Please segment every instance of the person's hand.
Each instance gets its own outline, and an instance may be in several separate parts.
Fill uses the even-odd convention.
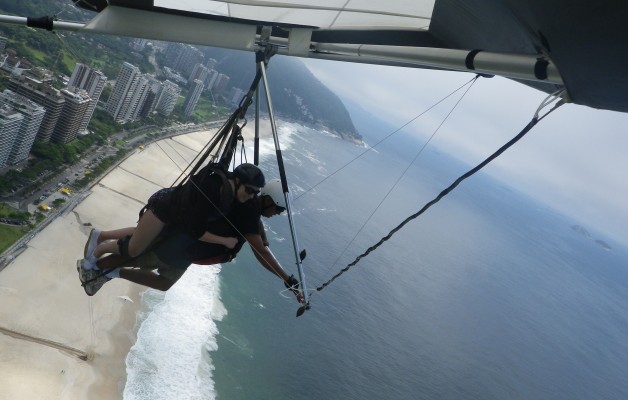
[[[304,298],[303,294],[299,291],[299,283],[296,278],[292,275],[284,282],[285,287],[292,291],[295,296],[296,296],[297,300],[299,303],[303,303],[304,299]]]
[[[224,246],[230,249],[233,249],[238,243],[238,239],[235,237],[225,237],[224,240]]]

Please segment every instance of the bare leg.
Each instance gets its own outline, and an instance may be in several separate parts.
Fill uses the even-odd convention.
[[[166,225],[151,211],[147,210],[141,218],[129,243],[129,249],[128,247],[129,256],[135,257],[141,254],[152,243]]]
[[[166,291],[174,284],[170,280],[151,271],[142,270],[131,267],[133,264],[133,260],[116,254],[111,254],[98,260],[97,265],[100,270],[107,270],[113,268],[124,266],[125,267],[120,269],[120,277],[134,283],[138,284],[162,291]]]
[[[112,240],[118,240],[123,238],[127,236],[132,236],[136,228],[134,227],[128,227],[119,229],[107,231],[101,231],[97,239],[97,245],[94,250],[93,255],[97,258],[101,257],[104,254],[117,252],[117,242],[107,243],[107,241]]]
[[[131,260],[127,258],[117,254],[111,254],[102,258],[97,261],[96,266],[101,270],[107,270],[118,267],[125,266],[129,266],[127,265]]]
[[[135,257],[142,253],[158,235],[165,225],[162,221],[158,218],[148,209],[140,219],[136,228],[126,228],[106,232],[106,237],[111,236],[111,239],[121,238],[127,236],[130,229],[132,230],[128,248],[129,256]],[[107,253],[120,254],[117,242],[113,241],[104,241],[102,232],[98,240],[103,240],[95,249],[94,254],[97,258]],[[113,237],[121,234],[123,231],[128,233],[120,237]]]
[[[133,235],[136,228],[134,227],[123,228],[114,230],[106,231],[101,231],[97,241],[99,243],[109,240],[116,240],[124,238],[126,236]]]

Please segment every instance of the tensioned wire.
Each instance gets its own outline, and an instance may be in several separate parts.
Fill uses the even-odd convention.
[[[342,170],[372,149],[373,149],[398,132],[416,120],[466,86],[469,86],[443,120],[432,134],[428,140],[420,149],[408,166],[402,173],[379,204],[374,210],[337,259],[328,269],[326,273],[335,266],[340,258],[370,220],[411,166],[440,129],[444,123],[454,110],[462,99],[470,89],[480,75],[477,75],[429,107],[425,110],[402,125],[380,140],[374,145],[354,158],[337,170],[300,195],[299,197],[313,189],[329,178]],[[178,164],[161,146],[159,142],[155,142],[160,149],[173,163],[180,170],[184,173],[182,168]],[[210,203],[215,208],[217,208],[203,191],[192,180],[192,183],[197,189]],[[168,141],[164,141],[181,159],[185,161],[185,157],[178,152]],[[221,214],[239,235],[243,236],[235,226],[221,212]],[[264,257],[256,251],[257,255],[264,259]],[[313,288],[307,291],[314,291]],[[282,293],[288,290],[286,288]]]
[[[539,122],[559,107],[565,102],[559,96],[564,92],[563,88],[549,95],[541,104],[540,104],[530,122],[513,138],[494,152],[483,161],[462,175],[430,201],[424,205],[421,209],[408,217],[399,224],[377,242],[357,257],[343,269],[326,282],[314,290],[321,291],[335,280],[354,266],[361,260],[388,240],[408,223],[421,215],[434,204],[438,202],[458,186],[462,182],[476,173],[520,140]],[[539,116],[542,109],[548,106],[557,99],[559,99],[550,110],[541,116]]]
[[[294,198],[295,201],[307,193],[311,191],[347,167],[365,154],[374,149],[383,142],[400,131],[450,97],[454,94],[462,89],[466,86],[473,83],[477,79],[477,75],[471,79],[426,109],[403,124],[398,128],[394,130],[358,155],[336,170],[300,194]]]
[[[409,121],[377,143],[376,145],[380,144],[381,142],[407,126],[414,121],[441,102],[443,101],[465,86],[469,85],[462,95],[456,102],[427,140],[421,147],[387,192],[356,233],[330,267],[322,275],[327,275],[328,272],[338,264],[338,262],[365,227],[402,179],[410,168],[416,161],[444,124],[480,76],[481,75],[476,75],[475,77],[451,93],[434,105]],[[367,152],[363,152],[358,157],[361,156]],[[348,165],[347,164],[341,168],[341,169]],[[357,157],[351,161],[352,163]]]

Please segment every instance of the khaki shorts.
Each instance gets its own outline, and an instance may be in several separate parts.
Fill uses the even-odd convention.
[[[133,261],[123,267],[135,267],[144,270],[152,271],[156,269],[158,274],[175,283],[185,273],[186,269],[177,268],[173,268],[162,262],[152,251],[143,254],[134,259]]]

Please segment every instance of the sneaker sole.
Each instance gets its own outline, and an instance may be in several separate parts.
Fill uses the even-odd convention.
[[[112,279],[108,279],[103,282],[99,283],[101,284],[96,288],[94,288],[95,283],[90,282],[89,284],[85,284],[84,286],[84,290],[89,297],[94,296],[102,287],[106,283],[110,281]],[[94,291],[90,293],[91,289],[92,290]]]
[[[95,229],[96,228],[92,228],[88,236],[88,238],[85,244],[84,249],[84,258],[86,259],[87,257],[87,253],[89,245],[91,241],[92,235],[94,233]]]
[[[83,278],[82,280],[81,278],[81,269],[82,271],[81,264],[81,260],[77,260],[77,270],[79,277],[79,279],[82,284],[84,284]],[[85,285],[81,285],[83,286]]]

